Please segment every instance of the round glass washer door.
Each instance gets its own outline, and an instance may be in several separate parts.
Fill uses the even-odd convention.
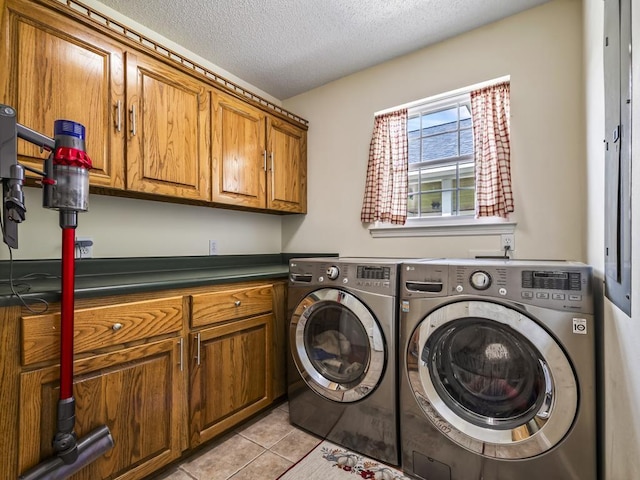
[[[407,371],[411,388],[420,407],[439,430],[464,448],[490,458],[521,459],[540,455],[560,443],[572,426],[578,406],[578,388],[574,372],[565,354],[553,337],[533,319],[518,311],[500,304],[484,301],[462,301],[441,306],[422,320],[411,336],[407,354]]]
[[[292,314],[290,326],[290,338],[291,352],[296,366],[301,376],[308,386],[323,397],[339,402],[355,402],[372,393],[382,378],[386,362],[386,350],[383,334],[376,320],[370,311],[358,298],[346,291],[326,288],[314,291],[301,300]]]

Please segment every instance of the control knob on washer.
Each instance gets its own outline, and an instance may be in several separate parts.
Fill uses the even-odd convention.
[[[488,289],[491,284],[491,279],[490,275],[486,272],[482,271],[476,271],[471,274],[470,279],[471,286],[477,290],[484,290]]]
[[[326,273],[328,278],[332,280],[334,280],[338,278],[340,272],[338,267],[336,266],[330,266],[329,268],[328,266]]]

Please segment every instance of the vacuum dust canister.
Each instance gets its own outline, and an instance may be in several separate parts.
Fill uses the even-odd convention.
[[[85,128],[82,124],[68,120],[55,120],[54,125],[54,132],[55,148],[49,160],[50,164],[45,169],[48,174],[43,181],[45,192],[44,190],[43,207],[63,211],[83,212],[88,210],[89,186],[89,171],[92,167],[92,163],[85,150]]]

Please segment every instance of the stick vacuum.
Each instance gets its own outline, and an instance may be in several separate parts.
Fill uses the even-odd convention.
[[[17,164],[16,137],[22,138],[52,152],[45,164],[42,183],[44,188],[43,207],[59,211],[59,224],[62,229],[61,336],[60,367],[60,393],[57,411],[57,431],[53,440],[55,456],[37,465],[18,478],[22,480],[64,480],[114,447],[114,441],[107,426],[100,426],[79,440],[74,432],[75,418],[75,400],[73,394],[73,365],[75,262],[75,232],[78,212],[87,211],[88,205],[90,160],[85,150],[85,128],[81,124],[66,120],[57,120],[54,124],[54,140],[16,123],[15,109],[0,104],[0,142],[8,140],[9,147],[0,149],[0,176],[3,182],[3,192],[4,240],[10,247],[17,248],[17,231],[16,224],[24,220],[26,211],[21,189],[24,176],[21,165]]]

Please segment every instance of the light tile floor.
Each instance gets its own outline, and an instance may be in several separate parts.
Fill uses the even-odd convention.
[[[288,403],[282,403],[226,435],[206,448],[187,458],[182,463],[148,479],[161,480],[251,480],[257,479],[274,480],[320,443],[321,439],[311,435],[289,424]]]

